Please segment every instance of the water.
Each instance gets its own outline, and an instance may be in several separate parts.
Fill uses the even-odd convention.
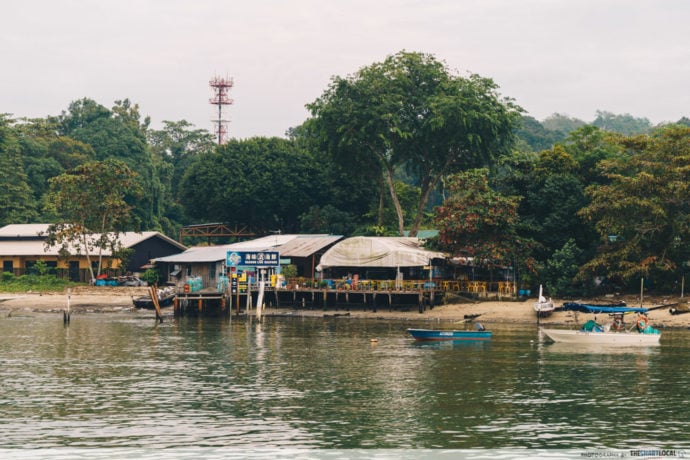
[[[627,449],[651,446],[690,450],[686,425],[690,411],[690,330],[663,330],[660,347],[602,351],[548,343],[533,325],[494,325],[492,341],[417,345],[405,332],[406,327],[428,327],[428,323],[340,318],[266,318],[262,320],[185,319],[155,325],[151,312],[135,314],[98,314],[73,316],[70,327],[63,327],[61,315],[0,318],[0,448],[6,453],[15,449],[104,448],[149,449],[173,448],[294,449]]]

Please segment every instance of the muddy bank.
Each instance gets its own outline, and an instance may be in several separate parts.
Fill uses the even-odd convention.
[[[270,309],[263,311],[267,315],[287,315],[296,316],[388,319],[436,322],[463,322],[480,321],[487,324],[499,323],[536,324],[537,320],[533,307],[534,298],[523,301],[495,301],[442,305],[419,313],[416,307],[405,310],[401,309],[379,309],[375,312],[358,308],[344,309]],[[28,293],[16,294],[0,294],[0,308],[1,316],[23,313],[61,313],[66,309],[69,301],[70,309],[74,314],[136,311],[133,302],[134,298],[147,293],[147,288],[87,288],[71,290],[69,300],[66,293],[41,294]],[[650,298],[641,302],[643,307],[652,309],[648,314],[652,326],[659,328],[690,328],[690,314],[672,315],[669,310],[671,306],[684,299],[664,298]],[[608,314],[593,315],[568,311],[556,311],[549,317],[540,319],[541,323],[574,327],[596,317],[599,322],[609,322]],[[639,299],[625,299],[630,306],[640,306]],[[172,307],[163,308],[164,315],[172,315]],[[556,307],[563,303],[555,299]],[[627,321],[633,323],[634,319]]]

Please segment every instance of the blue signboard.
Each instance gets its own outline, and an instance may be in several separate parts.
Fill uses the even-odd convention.
[[[226,265],[229,267],[245,266],[250,267],[270,267],[279,266],[280,260],[279,252],[251,251],[228,251],[227,256]]]

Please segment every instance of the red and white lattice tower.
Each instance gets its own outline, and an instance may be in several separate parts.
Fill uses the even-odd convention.
[[[212,105],[216,105],[218,108],[218,114],[217,119],[213,120],[216,125],[216,132],[219,145],[224,143],[227,130],[226,126],[229,120],[223,119],[223,106],[230,105],[234,102],[229,98],[228,93],[233,86],[233,80],[230,78],[224,78],[216,76],[209,83],[213,91],[214,95],[209,101]]]

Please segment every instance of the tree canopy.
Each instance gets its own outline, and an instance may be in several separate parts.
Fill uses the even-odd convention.
[[[68,172],[50,179],[50,188],[46,204],[47,210],[61,220],[49,226],[47,244],[60,246],[66,251],[72,248],[85,251],[92,279],[96,279],[89,255],[94,251],[99,251],[98,274],[101,270],[102,251],[107,248],[114,252],[122,249],[119,245],[119,234],[132,226],[131,206],[125,199],[125,195],[136,196],[138,189],[135,173],[121,160],[108,159],[101,162],[96,161],[83,164]]]
[[[601,248],[597,255],[582,268],[582,275],[611,277],[621,284],[654,274],[662,278],[677,271],[690,258],[690,128],[677,126],[661,130],[650,136],[644,135],[619,139],[619,144],[627,153],[626,157],[601,161],[597,166],[610,183],[588,186],[587,191],[592,203],[580,210],[580,214],[594,225],[600,237]]]
[[[487,165],[498,156],[508,153],[513,140],[514,129],[519,120],[520,109],[509,100],[500,97],[496,84],[490,79],[474,75],[465,78],[451,74],[444,64],[429,54],[402,51],[378,63],[362,68],[354,75],[346,78],[335,77],[323,95],[308,106],[328,152],[371,170],[384,178],[398,217],[398,231],[401,236],[405,230],[404,213],[395,189],[394,176],[396,168],[405,168],[414,178],[421,191],[410,233],[415,236],[422,221],[430,193],[436,188],[442,176],[460,170]]]

